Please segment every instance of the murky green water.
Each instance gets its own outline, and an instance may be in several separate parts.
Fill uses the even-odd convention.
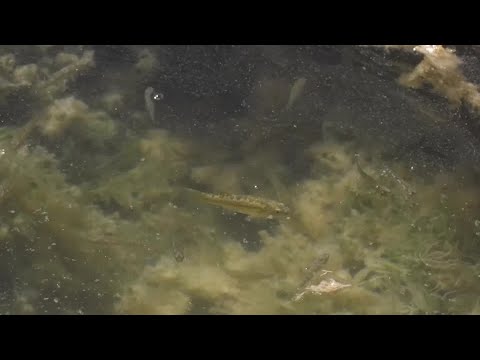
[[[479,137],[476,83],[477,47],[458,47],[455,54],[436,48],[395,48],[348,46],[1,46],[0,51],[0,313],[5,314],[470,314],[478,312],[480,237]]]

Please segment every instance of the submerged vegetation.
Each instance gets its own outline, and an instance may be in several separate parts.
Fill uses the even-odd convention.
[[[448,100],[452,97],[445,87],[449,74],[454,73],[454,90],[467,83],[456,62],[440,75],[442,64],[454,55],[442,52],[441,63],[427,71],[422,68],[436,59],[428,48],[419,48],[426,57],[410,67],[411,73],[391,77],[383,98],[370,105],[380,112],[368,113],[361,103],[375,100],[377,89],[371,84],[378,75],[355,75],[347,86],[328,50],[307,48],[303,54],[290,47],[256,47],[248,53],[248,61],[264,59],[246,75],[245,49],[227,51],[221,47],[145,47],[95,48],[51,46],[12,46],[0,48],[0,108],[2,124],[0,136],[0,310],[2,314],[401,314],[477,314],[480,285],[480,192],[477,167],[477,139],[472,127],[437,130],[446,124],[435,111],[426,111],[404,88],[429,83]],[[206,59],[202,69],[186,68],[182,58],[220,56],[222,74],[217,77]],[[397,127],[416,132],[414,140],[404,144],[395,143]],[[476,89],[468,82],[468,92],[453,100],[472,102]],[[115,51],[123,51],[128,61],[114,63]],[[398,97],[405,116],[396,123]],[[239,73],[232,73],[227,64],[237,61]],[[320,67],[315,56],[329,60]],[[466,135],[469,141],[448,141]],[[409,66],[408,60],[397,68],[404,70]],[[296,65],[296,56],[307,59]],[[409,46],[398,51],[413,52]]]

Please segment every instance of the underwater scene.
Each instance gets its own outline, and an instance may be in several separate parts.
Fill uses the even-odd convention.
[[[0,314],[120,314],[222,314],[226,315],[271,314],[361,314],[480,314],[480,46],[434,45],[7,45],[0,48]]]

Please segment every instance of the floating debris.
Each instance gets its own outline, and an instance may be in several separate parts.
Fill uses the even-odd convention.
[[[324,293],[331,293],[352,286],[349,284],[343,284],[331,278],[331,279],[327,280],[323,280],[317,285],[310,285],[303,291],[299,294],[295,296],[294,301],[298,301],[303,297],[305,293],[310,292],[320,295]]]

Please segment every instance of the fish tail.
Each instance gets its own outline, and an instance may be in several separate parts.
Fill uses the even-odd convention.
[[[179,187],[174,190],[176,196],[188,201],[195,201],[197,202],[206,198],[206,194],[198,190],[192,189],[194,188],[184,187]]]

